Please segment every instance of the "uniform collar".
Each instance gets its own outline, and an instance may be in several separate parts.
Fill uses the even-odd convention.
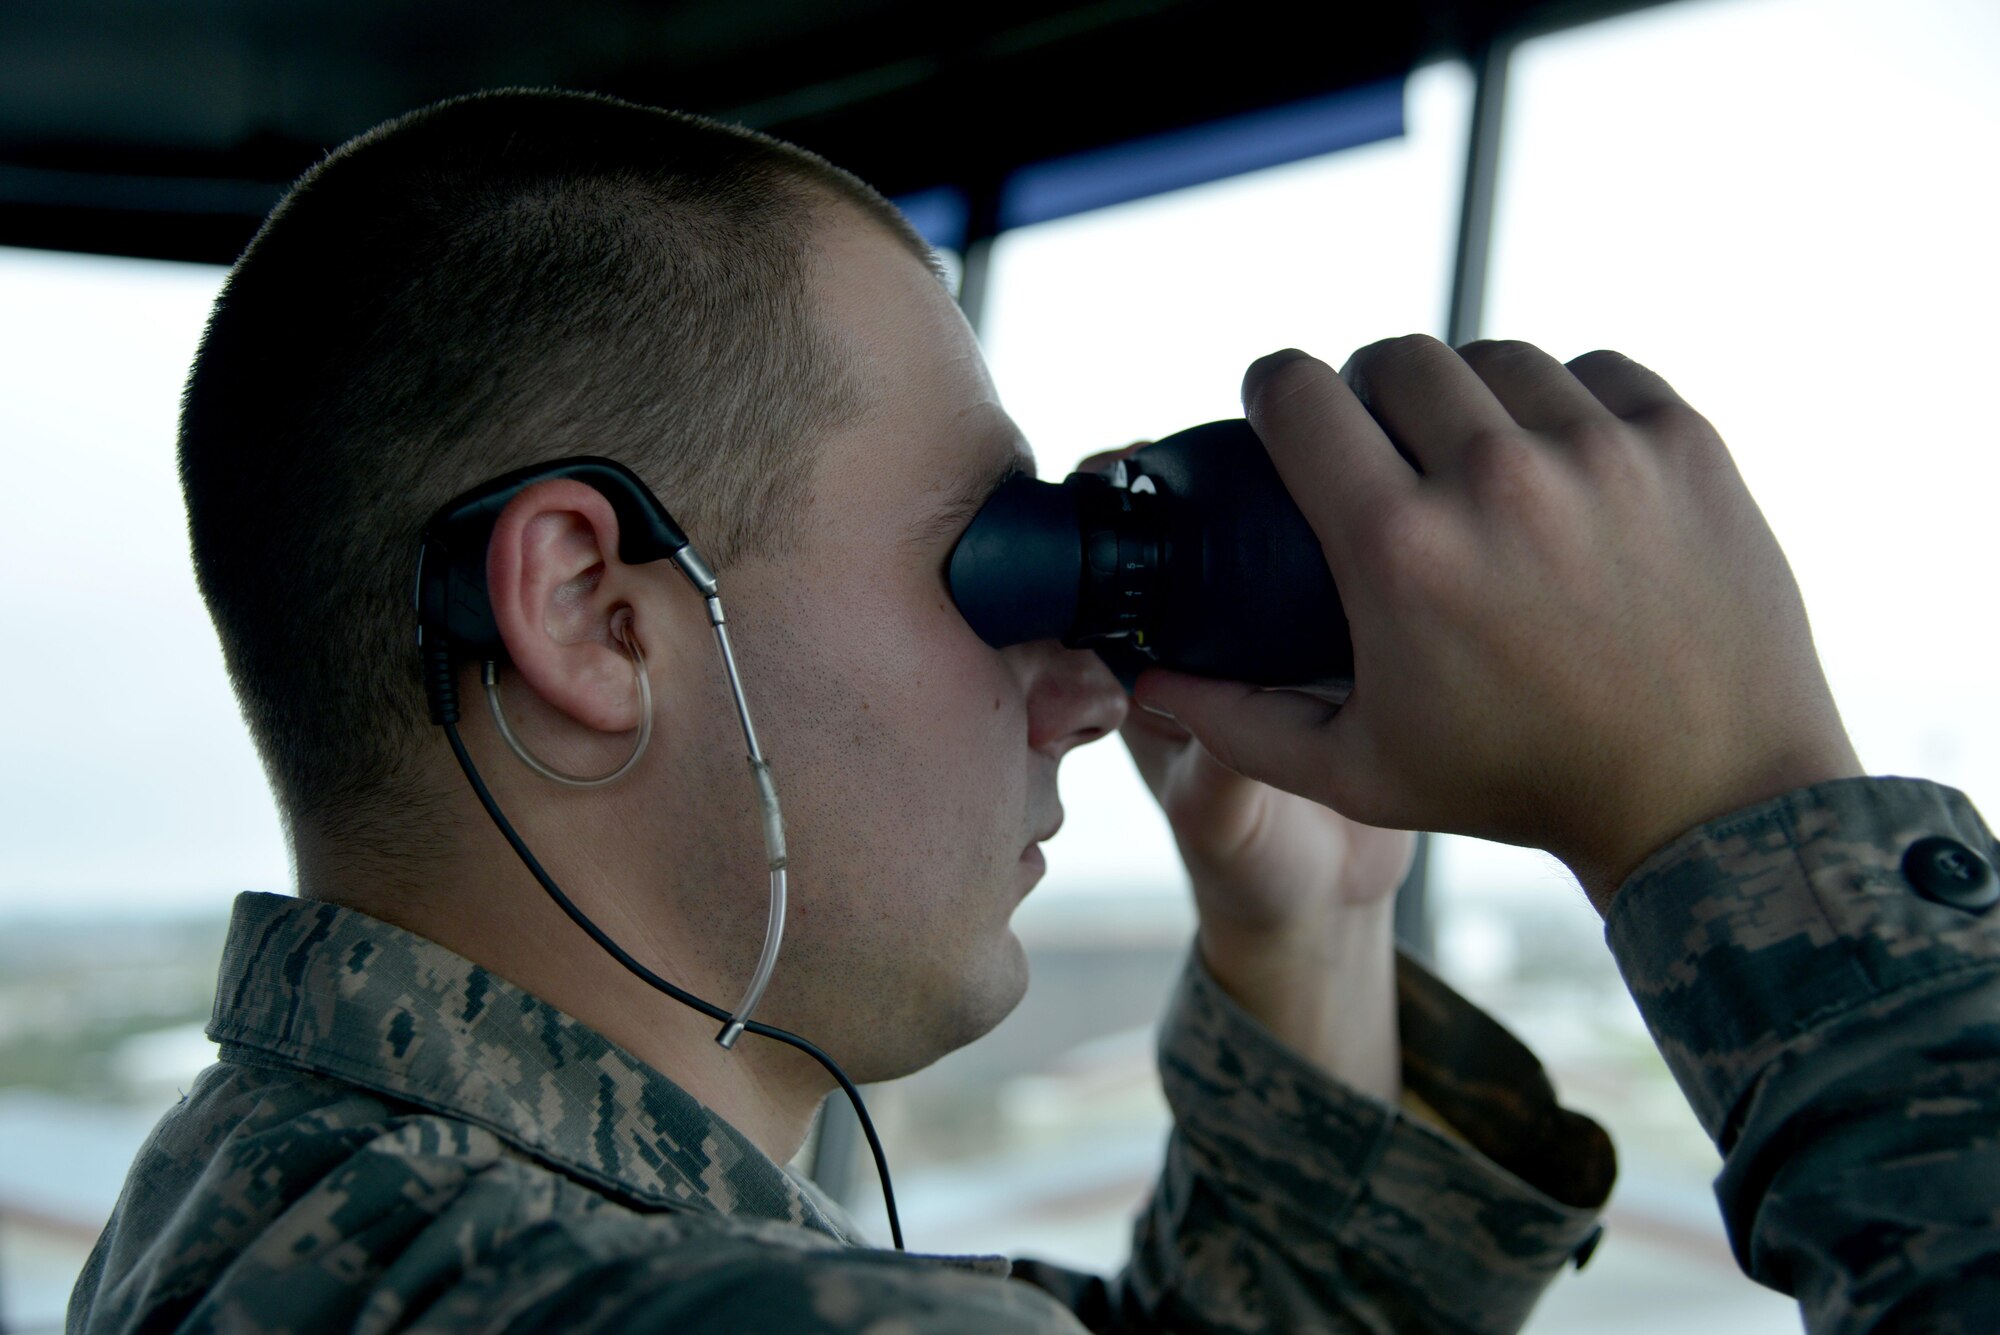
[[[580,1022],[432,941],[352,909],[275,894],[244,893],[235,902],[208,1033],[230,1056],[332,1076],[394,1098],[484,1126],[527,1154],[644,1206],[701,1209],[798,1225],[849,1242],[852,1230],[823,1196],[772,1161],[740,1132],[657,1071]]]

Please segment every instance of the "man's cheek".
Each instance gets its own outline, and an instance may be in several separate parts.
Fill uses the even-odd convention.
[[[946,604],[953,625],[938,633],[911,638],[909,654],[904,661],[905,689],[931,701],[930,709],[935,715],[967,719],[978,717],[989,723],[997,716],[1020,713],[1022,689],[1003,652],[994,649],[978,637],[950,605]]]

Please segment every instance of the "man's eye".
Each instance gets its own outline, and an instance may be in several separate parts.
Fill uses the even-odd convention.
[[[930,524],[930,536],[933,543],[949,546],[954,545],[984,505],[984,498],[976,502],[939,513]]]
[[[938,520],[938,534],[936,546],[939,556],[939,575],[948,589],[950,584],[950,559],[960,538],[980,508],[976,506],[959,513],[941,515]]]
[[[942,517],[941,522],[945,535],[950,541],[955,543],[983,507],[984,500],[971,505],[960,507]]]

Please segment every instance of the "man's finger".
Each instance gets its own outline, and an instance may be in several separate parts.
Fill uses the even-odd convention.
[[[1485,382],[1457,353],[1437,339],[1419,334],[1369,344],[1355,352],[1341,370],[1341,377],[1385,431],[1396,439],[1428,477],[1453,472],[1469,441],[1482,434],[1516,429],[1516,422]]]
[[[1480,378],[1517,424],[1531,431],[1546,431],[1593,419],[1609,422],[1610,411],[1568,368],[1540,348],[1525,342],[1506,340],[1478,340],[1462,345],[1455,351]]]
[[[1567,370],[1613,413],[1622,418],[1629,418],[1664,407],[1687,407],[1684,399],[1658,374],[1621,353],[1610,350],[1595,350],[1567,362]]]
[[[1184,752],[1178,782],[1162,803],[1192,873],[1201,872],[1200,862],[1217,863],[1236,853],[1256,827],[1264,795],[1263,786],[1223,764],[1197,742]]]
[[[1161,669],[1147,669],[1134,685],[1137,704],[1167,711],[1202,744],[1219,763],[1236,773],[1329,805],[1337,792],[1344,790],[1343,773],[1350,763],[1343,745],[1339,706],[1294,691],[1268,691],[1250,684],[1198,677]]]
[[[1350,552],[1349,535],[1359,530],[1359,521],[1414,492],[1416,476],[1379,425],[1329,365],[1296,350],[1287,350],[1258,359],[1245,373],[1242,392],[1246,414],[1287,489],[1319,539],[1338,584]]]
[[[1164,783],[1173,757],[1189,741],[1191,734],[1174,721],[1142,706],[1129,711],[1120,728],[1120,734],[1141,776],[1150,790],[1158,794]]]

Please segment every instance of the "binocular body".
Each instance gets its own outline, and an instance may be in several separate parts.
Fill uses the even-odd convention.
[[[1191,428],[1141,448],[1105,473],[1074,473],[1057,484],[1017,475],[997,490],[962,534],[948,561],[949,588],[961,614],[995,648],[1047,638],[1098,652],[1128,690],[1148,665],[1343,698],[1353,684],[1353,651],[1343,611],[1319,542],[1247,421],[1233,419]]]

